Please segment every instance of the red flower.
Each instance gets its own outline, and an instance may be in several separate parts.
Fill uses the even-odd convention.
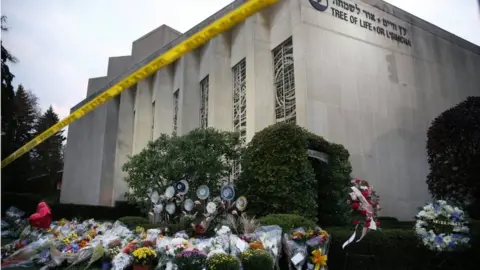
[[[367,211],[363,209],[362,211],[361,209],[361,214],[363,215],[367,215]]]
[[[357,225],[359,222],[359,221],[355,219],[354,221],[353,219],[353,225]]]
[[[364,222],[364,226],[366,227],[369,227],[371,222],[371,220],[367,220]]]
[[[357,210],[359,207],[360,206],[359,203],[355,202],[353,203],[352,204],[352,208],[353,210]]]
[[[149,246],[149,242],[148,241],[144,243],[144,246],[147,247]]]
[[[381,223],[379,222],[381,221],[376,221],[375,223],[377,227],[379,227]]]
[[[369,192],[365,190],[363,192],[362,190],[362,194],[365,198],[369,197]]]
[[[126,247],[123,251],[123,253],[129,254],[131,251],[129,247]]]
[[[360,183],[362,181],[359,179],[355,179],[355,183]]]
[[[196,224],[194,227],[194,229],[195,233],[199,234],[203,234],[206,233],[206,228],[205,228],[200,224]]]

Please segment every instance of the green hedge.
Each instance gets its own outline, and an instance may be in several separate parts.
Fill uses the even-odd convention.
[[[476,255],[480,254],[480,250],[478,228],[473,233],[472,248],[465,252],[445,253],[439,254],[428,250],[424,247],[420,245],[418,238],[413,234],[413,228],[395,229],[383,229],[380,231],[369,232],[365,238],[359,243],[352,244],[343,250],[341,246],[351,235],[352,231],[342,227],[326,228],[332,237],[329,255],[329,260],[328,264],[330,269],[342,269],[345,261],[345,255],[347,251],[350,254],[374,254],[380,269],[398,270],[417,269],[454,269],[458,270],[469,269],[479,269],[476,267]],[[350,269],[366,269],[359,265],[359,258],[351,257],[349,261]],[[443,267],[438,267],[441,263]]]
[[[5,212],[10,206],[14,206],[23,211],[28,215],[34,213],[39,202],[43,200],[47,202],[51,208],[54,220],[58,220],[62,218],[71,219],[75,218],[80,219],[86,219],[93,218],[99,220],[116,220],[125,216],[141,216],[140,212],[136,207],[126,203],[127,202],[117,202],[115,207],[71,204],[61,204],[56,202],[55,199],[51,199],[34,194],[8,193],[2,193],[1,200],[2,214],[5,214]]]
[[[263,226],[272,225],[277,225],[281,227],[284,232],[292,230],[299,227],[312,228],[316,226],[315,222],[311,221],[311,220],[301,216],[290,214],[272,214],[261,218],[257,221]]]
[[[329,269],[343,269],[346,252],[353,254],[375,255],[376,260],[380,269],[394,270],[453,269],[457,270],[476,269],[476,254],[480,254],[480,221],[471,221],[472,241],[472,248],[464,252],[448,253],[440,255],[421,246],[413,231],[414,222],[399,222],[395,218],[385,217],[380,218],[383,225],[381,230],[369,232],[365,238],[359,243],[355,243],[348,246],[346,250],[341,249],[343,244],[351,235],[353,227],[325,227],[331,236],[332,241],[330,247],[328,263]],[[270,225],[277,224],[286,231],[299,227],[303,227],[307,228],[316,226],[314,222],[303,217],[295,215],[285,214],[272,214],[260,219],[259,222],[263,225]],[[349,269],[368,269],[363,265],[359,265],[359,259],[352,256],[349,262]],[[284,257],[282,258],[281,269],[287,269],[288,264]],[[443,262],[443,267],[436,267]]]

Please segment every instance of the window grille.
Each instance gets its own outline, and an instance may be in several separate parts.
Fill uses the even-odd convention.
[[[209,89],[209,78],[207,75],[200,83],[201,96],[200,117],[200,127],[203,128],[207,128],[208,126],[208,109]]]
[[[244,58],[237,64],[232,68],[233,80],[233,124],[234,130],[240,133],[240,139],[242,144],[246,144],[246,62]],[[241,171],[240,162],[238,161],[234,161],[232,169],[232,175],[233,179],[237,179]]]
[[[179,89],[178,89],[174,92],[173,101],[173,134],[175,135],[177,134],[178,124],[178,120],[179,102]]]
[[[274,80],[274,84],[276,93],[275,98],[275,106],[276,122],[296,122],[295,86],[294,77],[293,45],[291,37],[289,39],[273,50]]]

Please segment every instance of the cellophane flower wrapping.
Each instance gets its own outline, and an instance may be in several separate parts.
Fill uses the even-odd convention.
[[[15,238],[19,236],[22,231],[28,224],[27,220],[24,219],[25,213],[17,208],[12,206],[12,207],[8,208],[1,222],[2,224],[2,230],[1,232],[2,238]]]
[[[275,263],[278,267],[279,260],[281,255],[282,245],[282,230],[280,226],[274,225],[266,226],[259,227],[255,232],[257,240],[258,239],[263,243],[264,249],[268,251],[275,259]]]
[[[112,270],[123,270],[128,268],[133,262],[133,257],[130,255],[124,253],[120,253],[116,255],[112,261]]]
[[[283,242],[283,249],[289,263],[289,269],[294,269],[301,270],[308,258],[306,242],[299,241],[292,239],[291,235],[293,232],[306,233],[305,228],[298,228],[289,233],[288,232],[284,233]]]
[[[289,269],[302,269],[306,264],[309,270],[315,266],[311,263],[311,255],[314,250],[322,249],[322,254],[327,255],[328,253],[330,242],[330,235],[319,227],[307,231],[305,228],[301,227],[291,231],[290,233],[285,233],[283,238],[284,244],[284,250],[289,262]],[[325,266],[323,269],[327,269]]]

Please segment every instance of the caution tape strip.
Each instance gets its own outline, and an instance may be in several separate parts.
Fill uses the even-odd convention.
[[[212,38],[236,25],[255,13],[278,2],[280,0],[248,0],[243,4],[210,24],[170,49],[160,56],[152,60],[112,86],[92,99],[69,115],[39,135],[7,157],[1,163],[1,168],[3,168],[67,126],[93,110],[143,79],[149,76],[161,68],[167,66],[187,53],[204,44]],[[188,35],[189,31],[184,35]]]

